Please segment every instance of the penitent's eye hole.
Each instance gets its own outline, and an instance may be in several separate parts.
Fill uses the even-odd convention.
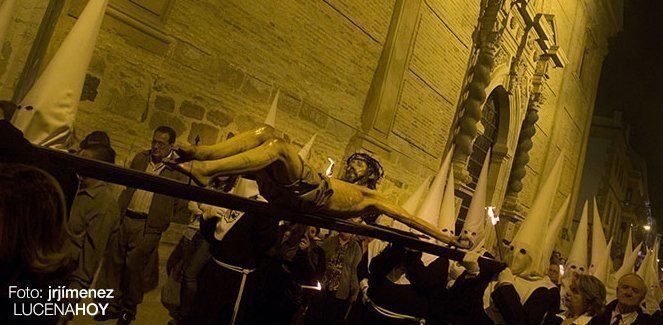
[[[472,235],[475,236],[476,234],[476,232],[472,232]]]
[[[510,247],[511,252],[512,250],[513,252],[515,248],[512,244]]]
[[[524,255],[528,252],[524,249],[520,249],[520,253],[523,255]]]

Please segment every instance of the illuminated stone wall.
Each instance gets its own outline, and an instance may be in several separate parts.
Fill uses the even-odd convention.
[[[621,2],[563,0],[521,1],[408,0],[404,7],[402,0],[286,0],[281,1],[207,0],[111,0],[88,75],[75,127],[78,138],[95,129],[108,131],[122,165],[136,152],[148,146],[152,128],[165,123],[177,130],[180,142],[190,142],[198,135],[204,145],[224,138],[227,133],[244,131],[260,125],[278,88],[281,94],[275,126],[297,144],[304,144],[315,132],[318,136],[311,160],[316,167],[323,167],[328,156],[338,161],[358,147],[375,153],[385,165],[387,176],[380,189],[401,202],[428,176],[433,174],[456,131],[452,130],[477,60],[477,38],[487,15],[495,15],[502,41],[489,84],[506,89],[510,108],[506,110],[505,139],[493,180],[493,204],[500,206],[504,198],[520,129],[532,90],[532,81],[540,50],[539,40],[520,10],[527,7],[531,19],[540,13],[555,17],[551,43],[557,45],[566,55],[564,68],[547,67],[541,92],[547,97],[540,109],[521,191],[518,195],[520,207],[526,212],[546,170],[563,147],[566,151],[565,172],[556,206],[560,206],[562,197],[577,191],[585,144],[607,38],[621,28]],[[0,95],[9,98],[19,77],[46,1],[20,0],[10,38],[0,53]],[[402,67],[402,74],[389,81],[392,103],[371,122],[384,131],[379,137],[362,127],[370,102],[380,91],[370,89],[382,64]],[[45,57],[51,57],[87,1],[66,0]],[[413,23],[392,42],[389,38],[395,19],[404,11]],[[483,5],[500,3],[499,11],[486,13]],[[389,57],[384,49],[396,49],[405,54]],[[519,52],[519,43],[527,57]],[[524,32],[532,35],[523,40]]]

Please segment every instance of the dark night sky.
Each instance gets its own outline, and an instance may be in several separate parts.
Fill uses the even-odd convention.
[[[626,121],[631,125],[631,146],[647,160],[649,193],[654,215],[658,221],[660,233],[663,219],[663,0],[625,0],[624,30],[614,38],[610,40],[609,53],[604,61],[595,110],[595,115],[611,116],[614,110],[623,110]]]

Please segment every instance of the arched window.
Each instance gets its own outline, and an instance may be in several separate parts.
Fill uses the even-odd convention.
[[[473,193],[476,188],[479,175],[481,171],[484,160],[488,151],[496,142],[498,134],[500,103],[498,94],[494,90],[488,98],[483,108],[482,115],[481,124],[478,128],[478,133],[473,145],[473,149],[468,164],[468,170],[472,179],[470,183],[455,191],[456,197],[461,198],[462,201],[457,222],[457,228],[462,227]]]

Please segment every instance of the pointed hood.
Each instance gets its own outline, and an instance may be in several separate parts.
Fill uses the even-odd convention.
[[[559,237],[559,234],[566,218],[567,213],[570,202],[570,195],[568,195],[564,202],[555,215],[550,224],[548,228],[548,232],[546,234],[546,238],[543,251],[541,258],[541,269],[543,273],[547,270],[551,256]]]
[[[561,176],[563,161],[563,151],[557,158],[550,172],[545,179],[539,191],[536,196],[527,216],[514,237],[511,246],[511,256],[508,262],[509,266],[514,274],[522,277],[539,276],[543,274],[539,268],[545,242],[545,233],[548,226],[550,213],[553,201],[556,196],[558,184]],[[520,253],[524,250],[525,254]]]
[[[9,27],[11,21],[13,10],[16,0],[4,0],[0,6],[0,47],[4,46],[4,42],[8,33]]]
[[[618,279],[622,277],[623,275],[634,272],[635,265],[640,251],[642,246],[642,242],[636,246],[635,250],[630,252],[626,252],[623,262],[621,266],[615,273],[615,277]]]
[[[632,228],[629,227],[629,231],[625,249],[624,252],[625,257],[626,259],[626,255],[631,253],[632,251],[633,253],[632,240]]]
[[[307,160],[309,159],[310,153],[310,152],[315,141],[317,136],[316,132],[309,140],[299,151],[298,154],[302,159]]]
[[[658,264],[657,260],[658,256],[659,239],[657,237],[654,244],[654,249],[648,251],[646,257],[637,273],[642,277],[647,288],[647,293],[644,301],[645,303],[647,313],[652,314],[659,309],[659,304],[663,297],[663,292],[659,285],[659,274],[657,266]]]
[[[438,172],[434,178],[428,192],[426,193],[417,213],[418,217],[432,224],[437,224],[440,212],[440,208],[442,203],[447,175],[448,175],[451,162],[451,158],[453,155],[453,147],[447,154]]]
[[[647,271],[648,271],[648,267],[652,253],[650,249],[646,249],[646,253],[645,256],[636,272],[638,275],[644,279]]]
[[[430,182],[430,175],[419,186],[410,196],[402,206],[402,208],[412,215],[416,214],[421,201],[425,194],[428,189]]]
[[[594,269],[593,276],[597,278],[605,285],[607,285],[608,281],[610,261],[611,257],[610,256],[610,252],[612,244],[612,238],[607,245],[604,251],[600,252],[600,256],[601,258],[596,265]]]
[[[277,91],[274,98],[272,102],[269,110],[264,122],[265,124],[270,126],[275,127],[276,111],[277,113],[278,102],[280,94],[280,90],[277,90]]]
[[[620,268],[614,273],[608,275],[608,281],[605,285],[606,289],[606,301],[611,301],[616,299],[616,289],[619,279],[626,274],[634,272],[634,267],[638,257],[638,252],[640,251],[642,244],[639,244],[634,251],[630,252],[625,252],[624,260]]]
[[[489,218],[484,225],[484,234],[483,245],[486,250],[491,254],[497,258],[501,260],[501,256],[498,250],[499,249],[498,244],[498,239],[496,230],[495,226]]]
[[[592,237],[592,249],[590,269],[590,273],[602,259],[603,255],[607,245],[605,236],[600,216],[598,210],[598,209],[595,197],[593,200],[593,214]]]
[[[429,175],[419,186],[402,205],[402,208],[412,215],[416,215],[420,204],[424,196],[428,189],[430,182],[431,178]],[[393,220],[391,227],[401,230],[408,231],[413,231],[410,227],[400,222]]]
[[[443,197],[440,208],[439,217],[437,223],[439,229],[445,234],[450,233],[452,236],[455,235],[455,225],[457,217],[456,213],[455,204],[454,181],[453,165],[450,165],[446,184]]]
[[[22,108],[16,111],[11,122],[24,133],[24,137],[36,145],[63,147],[71,135],[88,67],[91,60],[97,38],[107,5],[107,0],[88,1],[88,3],[75,24],[53,57],[20,104]]]
[[[471,202],[468,208],[467,214],[460,235],[469,239],[473,244],[476,247],[477,242],[484,238],[484,225],[486,221],[487,187],[488,179],[488,169],[490,162],[490,157],[491,151],[489,150],[486,155],[477,183]]]
[[[566,268],[567,271],[576,271],[580,273],[585,273],[588,271],[587,260],[588,223],[587,225],[588,213],[588,202],[586,201],[583,207],[582,214],[574,239],[573,244],[567,259]]]

